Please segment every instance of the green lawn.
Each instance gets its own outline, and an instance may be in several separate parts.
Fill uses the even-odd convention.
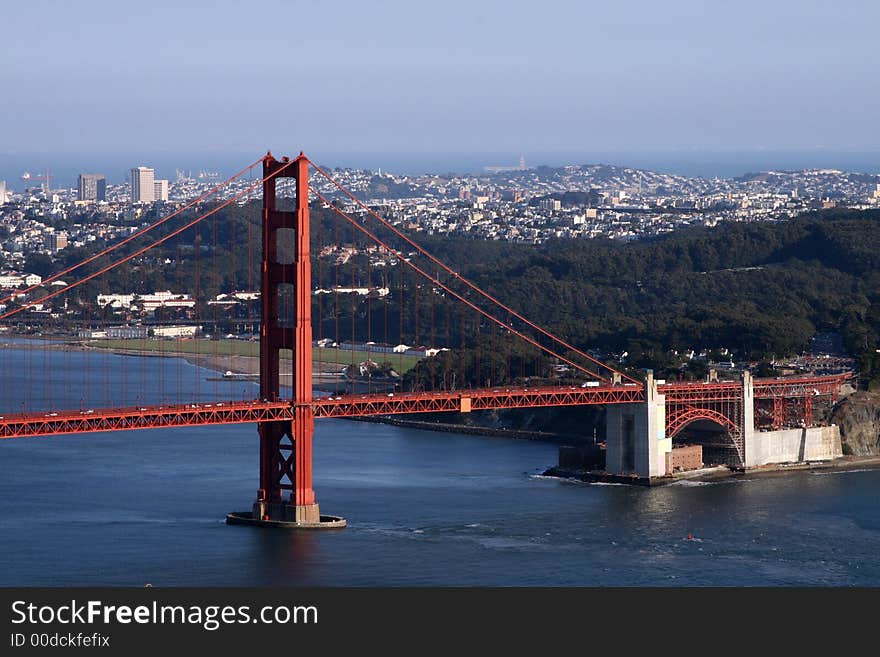
[[[259,343],[239,340],[220,340],[192,339],[182,340],[145,338],[147,339],[112,339],[92,340],[86,343],[91,347],[118,350],[149,351],[153,352],[195,354],[210,356],[251,356],[255,357],[259,355]],[[313,361],[328,364],[348,364],[361,362],[369,358],[378,363],[390,362],[395,369],[403,373],[415,366],[419,359],[415,356],[358,351],[339,350],[332,348],[313,348]]]

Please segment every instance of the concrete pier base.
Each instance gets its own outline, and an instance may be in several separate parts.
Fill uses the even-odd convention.
[[[842,456],[840,431],[837,426],[808,426],[770,431],[756,431],[754,385],[750,372],[743,371],[742,397],[730,396],[697,398],[692,402],[677,400],[671,410],[673,432],[677,432],[692,424],[702,450],[702,457],[679,466],[688,468],[703,462],[724,465],[737,470],[759,468],[776,464],[812,463],[837,459]],[[672,475],[676,469],[671,437],[666,435],[666,395],[648,370],[645,386],[645,402],[609,405],[606,411],[606,444],[604,477],[622,477],[649,482]],[[575,466],[597,468],[596,459],[588,460],[582,449],[568,448],[560,453],[560,464],[563,468]],[[702,439],[698,434],[716,426],[722,433],[721,439]],[[797,398],[809,409],[810,399]],[[808,410],[803,420],[809,425],[811,418]]]
[[[610,475],[634,476],[645,479],[662,476],[666,474],[666,453],[672,450],[672,442],[665,434],[666,419],[665,408],[665,396],[659,393],[653,375],[649,371],[646,383],[646,402],[639,404],[628,404],[608,406],[606,413],[606,472]]]
[[[320,529],[341,529],[345,527],[347,523],[345,519],[338,516],[322,515],[317,522],[296,522],[266,519],[258,519],[253,517],[252,513],[248,512],[233,512],[226,515],[226,523],[232,525],[248,525],[269,528],[292,529],[305,529],[309,530]]]
[[[318,522],[320,515],[319,506],[317,503],[305,505],[298,505],[290,503],[257,501],[253,504],[252,515],[255,518],[289,522],[312,523]]]
[[[292,529],[335,529],[344,528],[347,524],[345,519],[339,516],[321,515],[318,504],[298,505],[280,502],[274,502],[256,501],[251,512],[234,512],[227,515],[226,520],[227,524],[244,524],[258,526]]]

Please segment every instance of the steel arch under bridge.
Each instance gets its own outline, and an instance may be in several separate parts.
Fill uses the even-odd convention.
[[[743,465],[745,461],[744,416],[741,404],[734,403],[729,406],[739,406],[739,409],[729,408],[723,411],[708,407],[682,406],[671,409],[667,407],[666,426],[666,434],[669,438],[673,438],[689,425],[697,420],[705,420],[713,422],[725,429],[732,446],[736,449],[739,465]]]

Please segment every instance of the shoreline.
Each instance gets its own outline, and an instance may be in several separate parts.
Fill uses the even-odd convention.
[[[824,461],[773,464],[749,469],[732,469],[726,466],[714,466],[697,470],[681,472],[670,476],[646,480],[637,476],[610,475],[602,471],[590,471],[552,466],[540,474],[543,476],[587,483],[617,483],[627,485],[654,487],[667,486],[686,481],[702,483],[711,483],[740,478],[748,479],[781,477],[793,472],[842,472],[862,470],[880,470],[880,455],[862,456],[846,455],[836,459]]]
[[[246,377],[259,376],[259,360],[258,356],[201,354],[181,351],[166,351],[111,347],[95,347],[74,339],[56,339],[38,338],[48,343],[37,346],[12,343],[0,343],[0,348],[67,351],[78,351],[99,354],[105,353],[123,356],[167,358],[181,358],[191,365],[223,374],[228,371],[233,371],[237,375],[241,375],[241,379],[251,381]],[[324,367],[313,367],[313,377],[325,381],[344,381],[341,373],[324,371],[336,364],[313,360],[313,364],[322,363]],[[281,361],[281,378],[292,376],[288,361]],[[13,337],[27,337],[25,336],[9,336]]]
[[[166,351],[129,348],[92,346],[81,340],[64,338],[53,339],[39,338],[46,344],[34,345],[6,342],[0,342],[0,349],[20,349],[87,352],[97,354],[110,354],[140,358],[179,358],[191,365],[221,374],[221,377],[208,377],[207,380],[230,381],[244,381],[250,383],[259,383],[258,379],[260,370],[259,357],[251,355],[198,353],[183,351]],[[360,394],[358,387],[371,387],[377,392],[388,392],[391,382],[374,378],[371,382],[357,380],[351,381],[340,371],[333,371],[339,364],[334,362],[313,360],[313,389],[330,394],[340,393],[343,388],[355,386],[356,394]],[[279,373],[282,387],[290,387],[292,376],[292,365],[290,360],[281,360]],[[222,376],[229,370],[236,375],[230,378]],[[27,336],[8,336],[22,338]]]
[[[355,421],[376,423],[413,429],[446,433],[457,433],[461,434],[534,441],[561,445],[570,443],[573,439],[579,440],[582,438],[569,435],[547,432],[511,429],[500,427],[484,427],[477,425],[465,425],[453,423],[434,422],[426,420],[416,420],[405,418],[382,415],[375,416],[353,417],[347,419]]]

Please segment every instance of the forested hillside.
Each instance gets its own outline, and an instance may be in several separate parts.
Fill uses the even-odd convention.
[[[415,234],[416,240],[452,267],[519,311],[580,347],[628,353],[627,367],[664,369],[675,365],[669,350],[729,348],[740,358],[761,359],[799,352],[817,330],[841,330],[849,350],[859,357],[863,375],[880,383],[880,249],[880,211],[830,210],[779,223],[724,224],[714,228],[687,228],[660,238],[630,242],[563,240],[534,245]],[[219,293],[258,286],[259,213],[255,205],[225,209],[213,220],[180,236],[74,295],[86,308],[99,290],[147,292],[166,288],[194,292],[204,301]],[[392,292],[386,299],[336,304],[315,300],[316,334],[332,335],[340,323],[355,338],[426,343],[431,335],[439,345],[447,336],[431,327],[432,295],[413,288],[415,277],[400,273],[401,266],[372,267],[364,253],[335,268],[332,254],[319,259],[313,268],[314,286],[353,285],[387,286]],[[331,241],[363,247],[367,239],[317,206],[313,211],[313,255]],[[62,253],[61,266],[83,258],[83,250],[69,249]],[[30,268],[44,274],[59,267],[35,257]],[[452,348],[462,347],[458,331],[447,337]],[[458,314],[443,320],[459,326]],[[401,285],[405,302],[399,304]],[[254,308],[237,311],[253,314]]]
[[[713,228],[685,229],[658,239],[626,243],[606,241],[558,241],[537,247],[473,241],[465,247],[453,240],[432,239],[428,246],[515,307],[523,309],[578,344],[630,352],[630,364],[659,367],[669,362],[668,349],[730,348],[741,356],[757,359],[799,352],[817,330],[841,330],[849,351],[859,356],[864,376],[880,378],[880,373],[880,256],[880,211],[846,211],[825,211],[783,223],[728,224]]]

